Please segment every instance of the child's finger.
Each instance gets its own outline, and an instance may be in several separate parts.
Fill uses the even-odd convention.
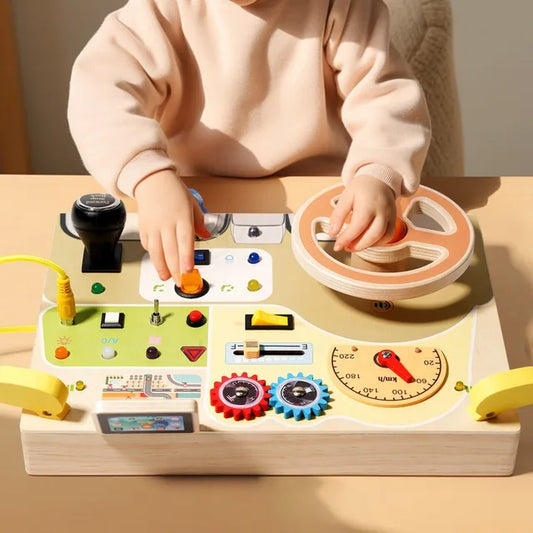
[[[144,232],[140,232],[140,239],[142,247],[148,252],[149,250],[149,239],[148,234],[147,234]]]
[[[347,195],[341,195],[338,200],[330,216],[329,223],[329,236],[332,237],[336,236],[340,231],[345,220],[349,214],[352,208],[352,203],[351,198],[347,197]]]
[[[194,267],[194,232],[193,215],[192,210],[188,216],[179,221],[176,228],[176,235],[178,248],[180,272],[180,276],[184,273],[188,273],[192,271]]]
[[[374,243],[374,246],[380,246],[384,245],[389,244],[394,235],[395,231],[396,223],[396,218],[392,219],[389,219],[386,227],[386,231],[380,239]]]
[[[353,248],[353,244],[366,229],[372,221],[372,215],[367,212],[353,212],[352,217],[349,223],[339,235],[334,246],[334,251],[339,251],[342,249],[346,249]]]
[[[164,256],[165,265],[170,275],[173,279],[175,283],[179,286],[180,282],[180,262],[178,245],[176,232],[174,227],[162,229],[161,239]]]
[[[161,280],[165,281],[170,278],[170,273],[167,267],[165,260],[164,253],[159,233],[155,234],[151,234],[149,237],[149,252],[150,258]]]
[[[375,217],[371,224],[370,224],[368,228],[361,236],[354,248],[355,251],[360,251],[365,249],[375,244],[386,234],[387,228],[387,222],[384,218],[380,217]]]

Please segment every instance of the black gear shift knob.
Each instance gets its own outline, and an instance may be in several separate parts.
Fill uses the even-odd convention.
[[[121,272],[122,246],[118,241],[124,227],[126,218],[126,210],[122,201],[109,194],[101,193],[85,194],[74,202],[71,212],[72,222],[85,247],[82,264],[82,272]]]

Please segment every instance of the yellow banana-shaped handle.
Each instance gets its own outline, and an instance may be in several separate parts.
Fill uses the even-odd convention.
[[[469,392],[470,402],[468,409],[473,418],[478,421],[484,420],[492,418],[505,411],[510,409],[514,409],[528,405],[533,404],[533,366],[529,366],[506,371],[489,376],[481,380],[471,388]]]
[[[68,389],[62,381],[47,373],[31,369],[7,366],[0,366],[0,402],[26,409],[44,418],[49,418],[61,421],[71,409],[66,400],[68,396]]]

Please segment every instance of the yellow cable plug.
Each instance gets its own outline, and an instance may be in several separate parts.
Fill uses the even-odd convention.
[[[76,315],[76,311],[74,295],[71,289],[69,277],[63,278],[58,277],[57,282],[57,309],[60,320],[63,325],[71,325],[74,323],[74,319]]]

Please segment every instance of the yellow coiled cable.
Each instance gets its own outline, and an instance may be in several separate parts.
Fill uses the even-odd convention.
[[[47,259],[36,256],[28,255],[11,255],[0,257],[0,263],[17,262],[21,261],[37,263],[48,267],[52,269],[58,274],[57,285],[57,304],[58,314],[62,323],[66,325],[73,325],[76,313],[74,296],[70,286],[70,279],[62,268],[55,263]],[[24,326],[14,326],[0,327],[0,333],[7,333],[35,331],[36,326],[30,325]]]

